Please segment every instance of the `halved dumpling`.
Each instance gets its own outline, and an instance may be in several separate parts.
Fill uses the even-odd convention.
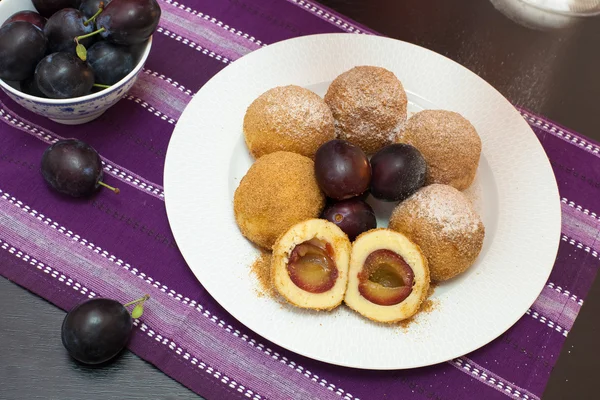
[[[271,267],[271,277],[273,286],[279,294],[292,304],[298,307],[321,310],[329,310],[338,306],[343,300],[347,284],[351,244],[346,234],[336,225],[326,220],[320,219],[310,219],[293,226],[285,233],[279,237],[273,247],[273,259]]]
[[[422,254],[419,247],[402,234],[388,229],[375,229],[364,233],[357,237],[353,244],[349,271],[348,286],[344,301],[351,308],[369,319],[380,322],[391,323],[400,321],[411,317],[417,313],[421,304],[426,298],[430,281],[429,271],[426,258]]]

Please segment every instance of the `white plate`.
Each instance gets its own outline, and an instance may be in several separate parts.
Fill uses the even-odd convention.
[[[311,358],[338,365],[369,369],[402,369],[436,364],[470,352],[497,338],[522,316],[540,293],[551,271],[558,248],[561,218],[559,197],[554,176],[544,151],[531,129],[511,104],[492,87],[473,73],[445,57],[411,44],[387,38],[346,34],[327,34],[302,37],[274,44],[243,57],[214,76],[195,96],[179,120],[170,142],[165,165],[165,185],[167,213],[176,241],[189,266],[205,288],[226,310],[254,332],[287,349]],[[366,320],[343,306],[330,313],[313,313],[281,305],[270,298],[256,296],[257,282],[249,270],[258,252],[240,233],[234,220],[232,203],[234,190],[252,162],[243,140],[242,123],[247,106],[260,94],[276,85],[299,84],[324,95],[329,83],[339,74],[357,65],[378,65],[393,71],[402,81],[408,93],[411,112],[426,108],[439,108],[458,111],[472,122],[482,138],[483,151],[477,179],[469,192],[482,215],[486,229],[484,247],[476,264],[460,277],[437,287],[432,299],[436,305],[432,312],[419,314],[415,322],[405,328],[380,326]],[[378,209],[380,226],[385,226],[390,206]]]

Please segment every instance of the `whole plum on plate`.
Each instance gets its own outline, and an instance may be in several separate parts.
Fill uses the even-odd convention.
[[[371,229],[375,229],[377,225],[376,217],[372,208],[369,204],[359,198],[352,198],[334,203],[328,206],[322,213],[322,218],[326,219],[335,224],[346,233],[352,242],[358,235]]]
[[[341,200],[361,195],[368,190],[371,178],[371,167],[368,159],[364,152],[358,147],[345,140],[340,140],[336,139],[327,142],[320,146],[315,155],[315,172],[317,181],[321,189],[329,197],[337,200]]]
[[[427,165],[425,159],[417,149],[411,145],[398,143],[386,146],[377,152],[371,159],[372,177],[370,190],[373,197],[386,201],[401,201],[407,198],[424,185],[427,171]]]

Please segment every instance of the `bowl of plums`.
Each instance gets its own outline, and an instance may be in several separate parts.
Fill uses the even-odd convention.
[[[0,88],[13,100],[28,110],[62,124],[76,125],[94,120],[119,101],[134,85],[151,49],[152,37],[161,16],[161,10],[156,0],[0,0]]]

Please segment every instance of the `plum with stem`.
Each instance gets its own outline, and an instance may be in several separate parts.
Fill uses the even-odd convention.
[[[93,298],[78,305],[68,312],[62,324],[61,333],[62,343],[72,357],[80,362],[93,365],[104,363],[112,359],[121,352],[129,340],[133,326],[133,318],[138,318],[142,316],[144,302],[148,300],[150,296],[146,295],[141,298],[125,304],[112,299],[104,298]],[[127,309],[130,305],[136,305],[131,314]]]
[[[132,45],[141,43],[145,41],[152,35],[156,28],[160,19],[161,13],[161,9],[156,0],[112,0],[96,18],[96,26],[97,30],[92,34],[81,36],[76,39],[80,40],[98,34],[110,42],[123,45]]]
[[[41,166],[42,174],[47,183],[53,188],[61,193],[76,197],[88,196],[93,194],[101,185],[119,194],[119,190],[107,185],[102,181],[103,175],[102,163],[99,155],[96,150],[86,143],[75,139],[66,139],[60,140],[48,147],[43,154]]]

